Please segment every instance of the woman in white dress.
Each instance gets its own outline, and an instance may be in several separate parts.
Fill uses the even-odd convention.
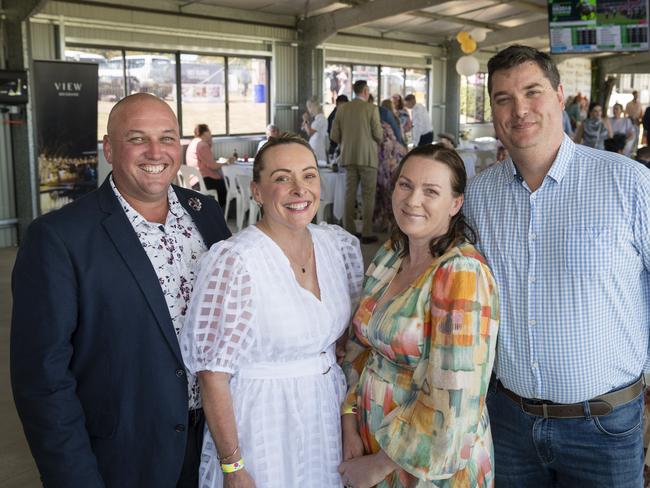
[[[254,198],[262,206],[263,218],[226,241],[214,245],[202,260],[181,342],[183,354],[188,370],[199,377],[207,426],[204,440],[200,473],[200,488],[342,487],[337,470],[341,457],[340,407],[345,391],[344,375],[336,362],[335,344],[345,331],[359,296],[363,277],[363,263],[357,239],[336,225],[310,225],[319,205],[320,179],[314,154],[305,141],[296,136],[283,136],[269,140],[256,156],[251,187]]]
[[[311,99],[306,101],[307,111],[303,115],[303,130],[309,135],[309,143],[319,161],[327,161],[327,150],[329,146],[328,126],[327,119],[323,113],[322,105],[316,99]]]

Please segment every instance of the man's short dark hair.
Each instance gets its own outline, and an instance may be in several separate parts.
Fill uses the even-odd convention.
[[[404,98],[404,101],[407,102],[412,103],[416,103],[416,99],[415,95],[411,94],[407,94]]]
[[[492,93],[492,78],[495,72],[502,70],[508,70],[529,61],[536,63],[550,83],[553,89],[556,91],[560,83],[560,76],[557,67],[548,54],[539,51],[529,46],[517,45],[513,45],[499,52],[488,61],[488,93],[490,97]]]
[[[349,99],[346,94],[342,94],[338,96],[337,95],[336,101],[335,99],[336,104],[348,102],[349,100]]]
[[[650,164],[650,146],[645,146],[638,149],[636,154],[636,158],[638,162],[643,162],[647,165]]]
[[[354,82],[353,87],[353,91],[355,95],[360,95],[368,85],[366,80],[358,80]]]
[[[622,153],[626,145],[626,135],[619,133],[615,133],[612,138],[605,139],[604,144],[604,149],[609,152]]]

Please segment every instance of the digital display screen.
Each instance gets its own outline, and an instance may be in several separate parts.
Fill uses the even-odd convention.
[[[551,53],[555,54],[572,53],[642,51],[648,51],[648,0],[548,0],[549,30]]]

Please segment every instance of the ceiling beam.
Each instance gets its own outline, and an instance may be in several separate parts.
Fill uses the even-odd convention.
[[[548,7],[540,5],[530,1],[520,0],[496,0],[496,4],[503,4],[511,6],[517,6],[525,9],[531,12],[541,13],[548,14]]]
[[[603,73],[607,74],[621,72],[635,72],[639,67],[634,65],[643,64],[646,72],[650,59],[650,52],[640,52],[642,53],[630,54],[624,54],[620,53],[615,55],[599,58],[598,57],[597,62],[600,66]],[[630,67],[635,66],[634,69]]]
[[[419,10],[414,12],[409,12],[408,15],[420,18],[424,18],[436,21],[439,20],[457,24],[461,26],[467,26],[483,28],[491,30],[500,30],[504,28],[496,23],[479,21],[456,16],[446,15]]]
[[[350,30],[341,31],[337,34],[340,34],[378,38],[386,40],[412,42],[436,46],[441,46],[446,40],[446,36],[438,36],[405,32],[398,30],[382,30],[366,27],[360,27]]]
[[[358,6],[339,9],[333,12],[307,18],[298,22],[298,30],[302,32],[304,42],[315,45],[320,44],[341,30],[348,29],[389,17],[447,3],[448,0],[376,0]]]
[[[532,38],[538,38],[542,36],[548,35],[548,19],[523,24],[519,26],[501,30],[497,32],[495,31],[488,33],[485,41],[480,43],[480,48],[483,49],[500,45],[520,42]]]
[[[39,12],[44,7],[48,0],[4,0],[4,14],[8,20],[19,21],[23,21]]]

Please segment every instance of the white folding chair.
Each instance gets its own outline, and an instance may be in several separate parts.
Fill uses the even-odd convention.
[[[222,171],[227,192],[226,193],[226,200],[224,212],[224,215],[227,219],[230,203],[233,199],[237,205],[237,198],[238,194],[237,190],[237,186],[234,180],[234,173],[230,171],[230,167],[227,166],[222,167]]]
[[[218,200],[218,195],[216,190],[208,190],[202,177],[198,169],[187,165],[181,165],[181,166],[178,172],[179,185],[185,188],[192,189],[197,183],[199,186],[199,192],[205,195],[209,195]]]
[[[237,213],[236,220],[238,232],[243,228],[245,213],[249,211],[249,225],[253,225],[257,220],[259,213],[259,209],[257,204],[252,197],[250,189],[252,178],[250,175],[236,174],[235,179],[238,193],[237,198]]]

